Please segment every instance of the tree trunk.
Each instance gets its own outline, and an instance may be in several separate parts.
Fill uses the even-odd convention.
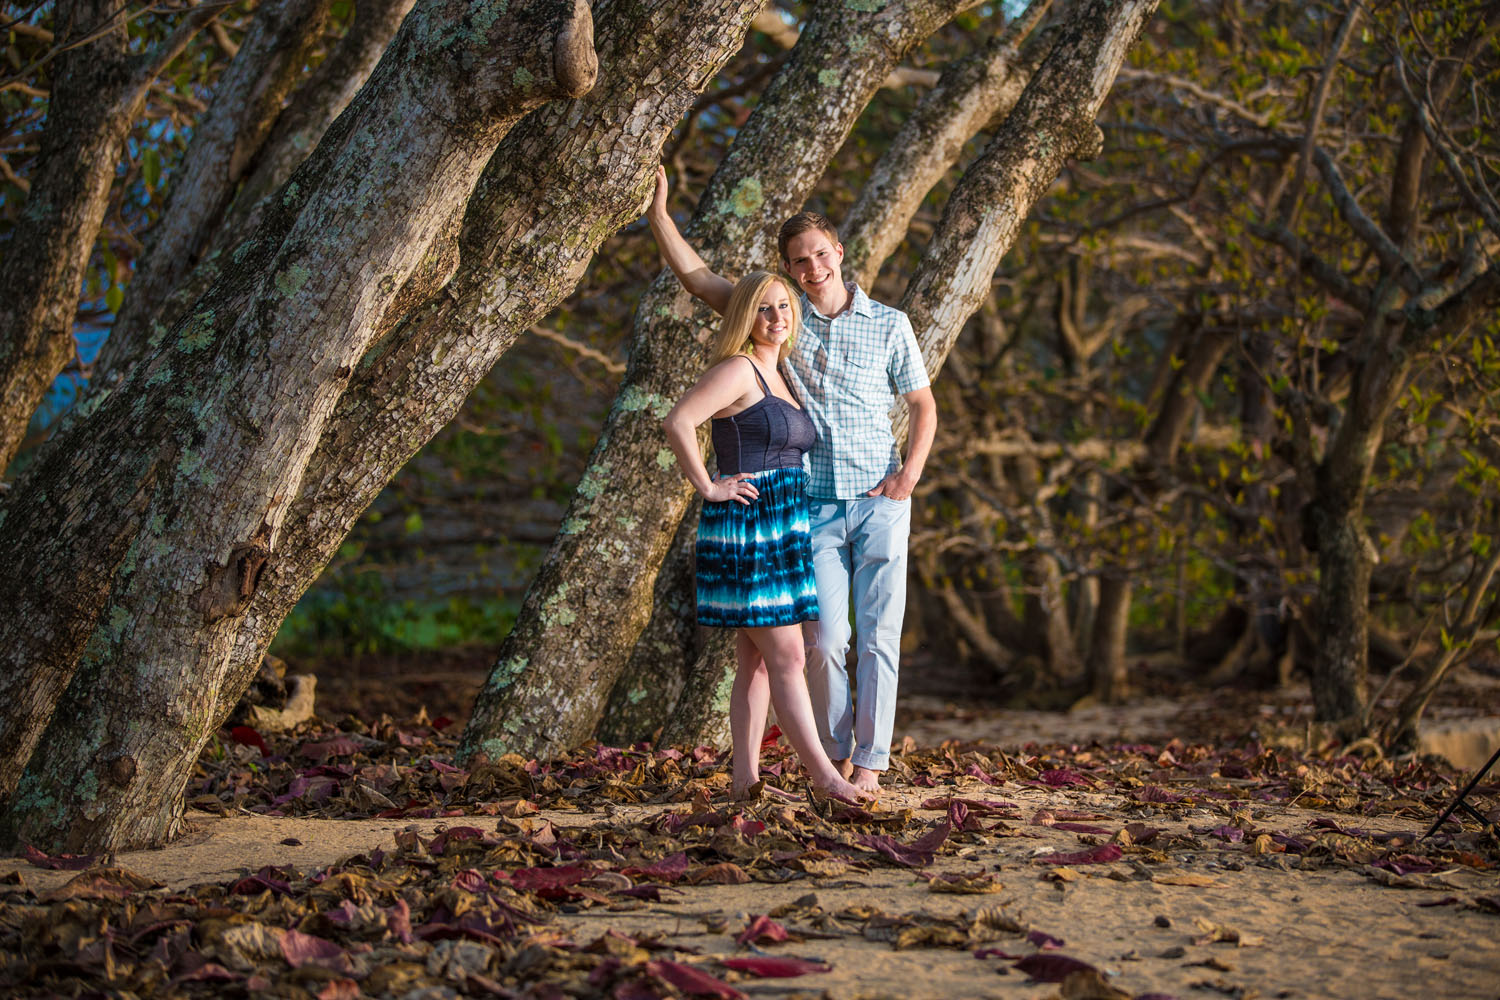
[[[627,375],[557,538],[528,590],[521,613],[478,700],[459,754],[518,752],[537,757],[564,752],[594,734],[609,695],[649,617],[653,582],[692,493],[665,445],[659,421],[699,374],[703,344],[714,321],[708,308],[695,304],[668,271],[651,286],[638,306]],[[803,199],[848,134],[857,116],[904,52],[940,25],[962,4],[955,0],[906,0],[869,12],[835,4],[817,5],[788,62],[772,81],[710,182],[685,233],[718,272],[733,276],[775,260],[766,237]]]
[[[660,745],[710,746],[721,750],[733,746],[729,710],[735,668],[734,631],[726,629],[716,629],[690,666],[682,694],[663,728]]]
[[[990,294],[994,272],[1036,201],[1042,196],[1070,157],[1091,155],[1100,148],[1100,131],[1094,122],[1128,48],[1157,6],[1157,0],[1084,0],[1073,9],[1059,31],[1056,44],[1030,80],[1008,118],[956,185],[922,261],[900,304],[913,323],[930,374],[937,374],[966,322]],[[897,429],[904,436],[904,418]]]
[[[1096,610],[1088,664],[1088,676],[1091,694],[1100,702],[1111,703],[1121,700],[1127,692],[1128,674],[1126,655],[1126,641],[1132,584],[1125,571],[1108,571],[1102,578],[1099,589],[1099,602]]]
[[[902,240],[920,204],[939,180],[956,164],[965,145],[998,115],[1007,114],[1024,88],[1032,67],[1020,54],[1019,47],[1051,6],[1051,0],[1033,0],[1023,15],[973,53],[944,67],[936,85],[924,95],[880,158],[841,229],[845,246],[844,273],[868,290],[873,286],[880,268]]]
[[[150,349],[144,331],[130,332],[129,326],[169,328],[222,275],[221,256],[255,231],[273,193],[281,187],[321,141],[323,135],[368,78],[415,0],[366,0],[358,5],[354,22],[332,52],[291,96],[291,105],[278,116],[251,163],[249,176],[244,179],[223,218],[208,228],[208,247],[195,267],[173,283],[170,291],[153,295],[150,306],[134,305],[129,291],[122,312],[100,352],[85,396],[117,386],[124,373]],[[142,310],[138,323],[128,323],[131,309]]]
[[[55,37],[59,46],[46,121],[27,202],[7,246],[4,289],[0,293],[0,472],[15,458],[31,418],[52,383],[74,353],[73,326],[85,269],[107,206],[109,193],[130,127],[142,112],[147,87],[219,8],[191,8],[173,33],[145,56],[130,56],[121,0],[74,0],[57,4]]]
[[[6,807],[3,838],[70,850],[101,850],[159,843],[173,835],[181,813],[180,793],[213,726],[239,626],[268,563],[280,557],[283,523],[324,425],[373,337],[383,306],[414,269],[440,226],[466,198],[498,142],[526,112],[553,97],[587,92],[596,74],[589,10],[583,1],[511,3],[503,15],[467,0],[424,0],[405,24],[368,85],[282,192],[275,214],[237,252],[239,268],[213,287],[143,363],[23,484],[7,510],[5,541],[61,572],[49,581],[12,577],[4,588],[46,591],[54,580],[87,576],[105,600],[85,608],[46,594],[22,594],[38,611],[22,619],[29,629],[74,639],[67,651],[34,640],[6,643],[6,656],[34,678],[66,673],[71,652],[78,668],[47,730],[48,753],[31,758]],[[91,543],[100,532],[129,549],[101,551]],[[6,714],[6,735],[35,722]]]
[[[652,740],[673,715],[703,645],[696,622],[695,540],[701,500],[694,498],[682,520],[655,582],[651,615],[611,693],[599,725],[597,737],[608,745],[625,746],[643,740]]]
[[[498,149],[469,203],[460,240],[461,258],[451,282],[375,344],[355,373],[319,443],[283,532],[286,556],[268,568],[235,644],[232,675],[219,716],[227,715],[290,610],[326,565],[361,514],[412,455],[451,419],[469,393],[520,335],[570,293],[600,243],[619,228],[638,218],[665,139],[700,91],[734,52],[761,0],[689,0],[643,5],[626,1],[597,5],[601,84],[583,100],[557,102],[525,120]]]
[[[150,235],[145,253],[137,260],[121,307],[108,338],[117,345],[140,337],[168,294],[188,275],[208,243],[223,212],[280,113],[284,99],[295,84],[326,23],[332,0],[267,0],[259,6],[235,56],[217,81],[212,102],[193,127],[191,143],[173,176],[163,212]]]

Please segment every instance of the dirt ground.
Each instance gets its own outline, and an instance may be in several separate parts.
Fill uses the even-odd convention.
[[[1108,791],[1008,783],[999,788],[961,777],[942,794],[1008,801],[1023,816],[1081,816],[1116,836],[1127,821],[1147,821],[1177,846],[1146,863],[1130,855],[1107,864],[1053,865],[1040,860],[1052,851],[1077,852],[1106,838],[1034,822],[981,845],[960,847],[920,870],[880,867],[832,876],[807,875],[783,882],[674,887],[657,901],[626,901],[605,907],[562,907],[550,923],[556,939],[587,943],[609,930],[700,957],[766,953],[824,962],[831,970],[794,979],[740,979],[734,987],[750,997],[903,998],[978,997],[1095,1000],[1112,997],[1350,998],[1500,998],[1500,878],[1494,869],[1462,865],[1401,877],[1284,854],[1228,853],[1202,842],[1202,830],[1224,823],[1242,803],[1214,804],[1170,814]],[[495,824],[494,819],[323,819],[190,812],[189,833],[165,849],[120,854],[113,863],[175,891],[240,879],[270,865],[311,873],[355,854],[394,849],[398,832],[414,830],[426,838],[455,823]],[[1014,750],[1029,744],[1164,741],[1196,712],[1215,712],[1211,704],[1149,699],[1123,709],[1084,708],[1069,714],[1005,711],[915,694],[905,700],[899,734],[919,747],[981,739]],[[1359,826],[1370,834],[1420,835],[1427,820],[1392,816],[1340,816],[1336,808],[1264,803],[1238,821],[1295,833],[1320,820]],[[1001,942],[993,948],[904,947],[902,943],[928,925],[976,922],[984,910],[1036,935],[1041,950]],[[605,803],[536,815],[568,829],[639,823],[675,806]],[[1025,954],[1069,956],[1102,970],[1111,985],[1034,982],[1013,963]],[[20,858],[0,859],[0,883],[44,895],[64,885],[76,873],[41,869]],[[935,790],[905,784],[891,772],[878,811],[941,817],[941,810],[921,810]],[[760,914],[771,914],[792,931],[790,940],[762,948],[736,944],[736,935]],[[988,893],[970,896],[935,891],[947,875],[985,882]],[[1269,723],[1295,712],[1293,695],[1252,708]],[[425,692],[461,702],[464,672]],[[860,916],[863,931],[827,934],[839,914]],[[334,683],[326,706],[358,697],[358,684]],[[1480,807],[1496,808],[1492,788]]]

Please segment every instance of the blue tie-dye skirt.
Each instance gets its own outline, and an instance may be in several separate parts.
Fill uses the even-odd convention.
[[[697,621],[704,625],[735,628],[786,625],[819,619],[812,561],[806,472],[799,466],[757,472],[750,475],[760,495],[747,505],[735,501],[703,503],[696,543]]]

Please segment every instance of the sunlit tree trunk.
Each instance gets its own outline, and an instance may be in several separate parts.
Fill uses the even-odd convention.
[[[694,99],[738,48],[759,0],[676,0],[646,5],[610,0],[595,7],[601,82],[584,99],[556,102],[532,114],[505,138],[480,180],[462,222],[450,280],[427,302],[396,323],[368,350],[323,432],[283,529],[283,556],[267,568],[237,637],[219,718],[228,713],[289,611],[326,566],[353,525],[395,474],[458,410],[463,401],[522,334],[571,292],[601,242],[621,227],[639,218],[663,143]],[[431,250],[419,271],[430,267],[435,255]]]
[[[282,528],[324,427],[370,344],[383,308],[415,268],[443,222],[464,202],[498,142],[525,113],[554,97],[586,93],[597,72],[589,11],[583,0],[512,2],[503,15],[468,0],[425,0],[408,19],[367,86],[288,184],[257,236],[236,250],[240,267],[214,285],[112,394],[53,447],[7,503],[1,536],[20,564],[1,586],[16,615],[5,635],[6,685],[19,675],[25,696],[4,704],[5,780],[16,782],[2,818],[4,839],[72,850],[114,849],[160,842],[174,834],[181,812],[180,792],[213,728],[237,633],[267,566],[282,552]],[[60,679],[68,684],[43,738],[48,753],[29,754],[41,713],[16,714],[15,705],[39,708]],[[30,757],[17,782],[13,770]]]

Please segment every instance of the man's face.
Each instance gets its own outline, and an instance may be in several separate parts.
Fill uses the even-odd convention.
[[[805,292],[814,299],[837,289],[842,289],[841,264],[844,252],[841,244],[831,242],[827,234],[820,230],[814,229],[797,235],[788,242],[786,252],[788,272]]]

